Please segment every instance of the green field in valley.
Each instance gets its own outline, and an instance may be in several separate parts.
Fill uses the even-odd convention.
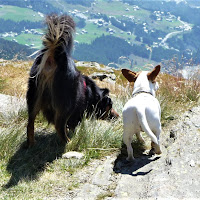
[[[11,20],[17,22],[24,20],[25,21],[33,21],[31,22],[39,21],[43,20],[43,17],[42,17],[36,12],[28,8],[22,8],[14,6],[10,6],[4,5],[0,7],[0,18],[4,19],[5,20]]]
[[[24,45],[28,45],[30,46],[38,49],[41,48],[42,44],[41,37],[41,35],[28,34],[22,33],[24,34],[21,34],[15,37],[5,37],[4,39],[11,41],[15,41],[15,39],[17,43],[18,42],[20,44]]]

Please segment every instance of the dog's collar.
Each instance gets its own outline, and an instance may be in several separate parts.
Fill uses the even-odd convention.
[[[139,91],[135,93],[134,92],[133,97],[134,97],[138,95],[139,94],[144,93],[149,94],[153,96],[154,95],[150,92],[144,91]]]
[[[83,80],[84,92],[86,92],[87,86],[86,82],[87,81]]]

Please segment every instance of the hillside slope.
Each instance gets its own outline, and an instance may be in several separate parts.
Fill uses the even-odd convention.
[[[38,3],[36,0],[32,1],[29,0],[9,1],[0,0],[1,10],[0,22],[3,26],[0,27],[0,37],[6,40],[13,41],[11,46],[15,47],[17,43],[26,45],[27,52],[22,58],[25,59],[29,54],[27,47],[30,47],[29,51],[41,48],[41,38],[43,26],[43,22],[45,15],[50,13],[67,14],[71,15],[77,23],[77,32],[75,36],[75,43],[74,58],[79,60],[94,61],[105,64],[114,63],[116,68],[120,66],[133,67],[140,67],[144,65],[171,59],[175,57],[184,64],[192,58],[192,64],[199,63],[199,53],[198,49],[200,44],[198,39],[200,30],[199,27],[199,10],[198,3],[181,1],[178,3],[174,1],[154,1],[150,3],[147,1],[141,2],[137,0],[133,1],[125,0],[120,1],[110,0],[99,0],[81,1],[61,0],[51,1],[43,0]],[[13,55],[7,50],[7,55],[3,54],[2,57],[8,59],[14,57],[17,53]],[[183,66],[176,64],[177,69]],[[107,39],[108,35],[113,39]],[[119,43],[119,38],[123,41]],[[144,59],[142,64],[141,59]]]
[[[126,160],[127,155],[125,146],[122,146],[119,150],[100,159],[94,159],[86,166],[70,175],[65,172],[63,176],[68,183],[72,183],[75,185],[66,190],[62,185],[51,187],[51,194],[44,197],[39,195],[38,198],[59,199],[90,199],[111,199],[115,200],[122,199],[153,199],[157,198],[178,199],[198,199],[200,195],[200,184],[198,176],[200,173],[200,163],[199,159],[200,153],[200,141],[199,137],[200,131],[200,105],[191,109],[180,116],[170,125],[162,131],[161,138],[162,155],[158,156],[149,156],[145,153],[136,157],[135,163],[127,163]],[[1,94],[0,96],[1,102],[6,100]],[[14,175],[18,169],[11,169]],[[76,159],[72,159],[71,162],[76,162]],[[3,105],[8,107],[7,102]]]

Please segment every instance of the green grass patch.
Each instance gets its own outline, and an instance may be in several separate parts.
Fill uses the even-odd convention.
[[[14,6],[3,5],[0,9],[0,18],[3,18],[5,20],[11,20],[17,22],[22,21],[22,20],[35,22],[36,21],[40,21],[44,19],[37,13],[32,10],[27,8],[22,8]]]
[[[123,13],[124,13],[125,9],[125,5],[123,3],[119,2],[113,2],[115,1],[110,2],[104,1],[100,1],[102,2],[99,2],[96,4],[94,9],[98,11],[99,12],[104,13],[102,14],[115,15],[113,16],[119,15]],[[110,9],[111,8],[113,9]]]
[[[165,17],[163,17],[161,21],[156,21],[153,25],[154,28],[162,31],[171,32],[176,31],[175,28],[181,26],[182,24],[181,22],[177,20],[173,20],[173,22],[170,22],[165,19]],[[172,29],[169,29],[170,28]]]
[[[92,44],[90,43],[98,37],[102,36],[103,34],[105,35],[107,35],[110,34],[105,31],[105,28],[98,28],[98,26],[92,23],[87,23],[85,27],[83,29],[87,31],[87,33],[82,34],[82,29],[78,29],[77,32],[79,34],[76,34],[75,39],[76,40],[80,42],[78,43],[83,43]]]
[[[28,34],[24,33],[22,34],[21,34],[15,37],[5,37],[4,39],[11,41],[14,39],[18,42],[17,43],[24,45],[33,45],[30,47],[33,47],[37,49],[40,49],[42,46],[41,36],[40,35]]]

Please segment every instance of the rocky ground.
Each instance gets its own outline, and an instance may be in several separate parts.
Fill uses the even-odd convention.
[[[100,160],[94,160],[87,166],[81,169],[70,177],[69,180],[75,182],[77,186],[67,191],[55,191],[54,196],[48,197],[48,199],[79,199],[83,200],[104,199],[119,200],[138,199],[200,199],[200,115],[200,106],[197,106],[181,115],[177,120],[174,120],[173,125],[162,131],[161,140],[162,154],[158,156],[157,155],[151,156],[144,153],[133,162],[130,163],[126,162],[126,149],[124,148],[115,153]],[[0,95],[0,113],[10,111],[10,105],[14,105],[16,109],[19,103],[17,99],[4,95]]]
[[[78,188],[70,191],[66,191],[60,199],[110,199],[114,200],[121,199],[194,199],[200,199],[200,129],[200,105],[186,112],[175,122],[173,126],[162,132],[162,150],[163,152],[161,156],[149,156],[144,154],[133,163],[127,163],[125,159],[127,157],[121,153],[117,153],[100,160],[95,160],[86,167],[74,175],[74,179],[80,184]]]

